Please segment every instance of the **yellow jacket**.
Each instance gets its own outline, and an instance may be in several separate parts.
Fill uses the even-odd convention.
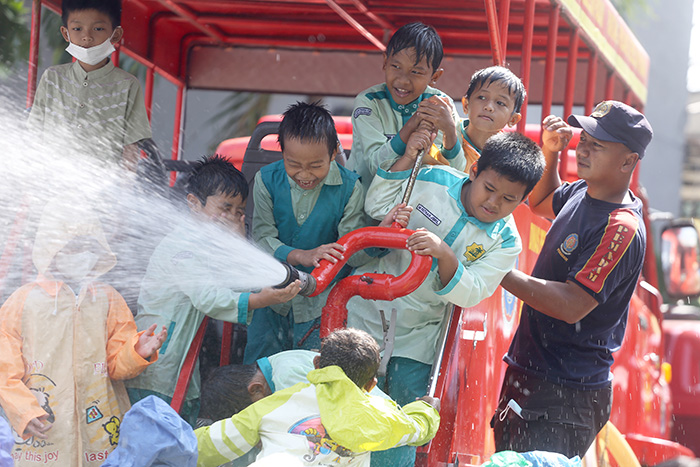
[[[295,456],[304,466],[323,465],[344,465],[358,467],[369,467],[369,451],[386,450],[397,446],[425,444],[435,436],[440,423],[439,413],[424,401],[415,401],[400,408],[392,401],[369,395],[346,376],[340,367],[330,366],[308,372],[309,383],[299,383],[262,399],[230,418],[216,422],[212,425],[195,430],[198,441],[198,467],[216,466],[242,456],[261,441],[262,448],[257,460],[282,451]]]

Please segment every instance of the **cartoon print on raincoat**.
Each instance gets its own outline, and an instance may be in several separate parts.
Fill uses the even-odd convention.
[[[34,387],[30,387],[30,390],[43,410],[48,414],[46,421],[52,424],[55,420],[55,416],[50,404],[51,392],[55,387],[55,383],[47,376],[42,374],[34,373],[30,375],[29,379]],[[35,439],[33,435],[24,440],[12,427],[12,434],[16,445],[27,445],[35,448],[44,447],[53,443],[40,439]]]
[[[303,457],[306,462],[313,462],[319,454],[326,455],[334,452],[339,456],[336,460],[337,463],[340,457],[354,457],[355,453],[334,442],[327,433],[325,427],[322,425],[320,416],[312,416],[301,420],[294,424],[288,431],[289,433],[302,435],[307,438],[311,452]]]

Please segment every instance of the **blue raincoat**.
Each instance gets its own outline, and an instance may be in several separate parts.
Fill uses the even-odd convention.
[[[154,396],[148,396],[135,404],[125,415],[120,428],[120,436],[117,448],[111,453],[102,467],[148,467],[152,466],[195,467],[197,463],[197,441],[192,429],[166,402]]]

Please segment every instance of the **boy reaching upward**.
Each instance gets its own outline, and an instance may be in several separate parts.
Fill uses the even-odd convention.
[[[435,152],[443,157],[452,166],[461,170],[465,170],[465,162],[456,129],[459,118],[451,98],[433,87],[444,71],[440,66],[443,55],[442,42],[435,29],[422,23],[416,22],[404,25],[397,30],[389,41],[384,57],[383,69],[385,74],[385,82],[371,87],[358,95],[355,100],[353,114],[353,149],[347,165],[360,176],[363,186],[367,189],[382,162],[397,159],[406,154],[413,158],[422,149],[420,141],[413,140],[411,136],[421,123],[429,129],[438,133]]]

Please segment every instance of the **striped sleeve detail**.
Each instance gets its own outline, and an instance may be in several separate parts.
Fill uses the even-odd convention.
[[[259,432],[262,419],[288,402],[293,395],[309,386],[309,384],[300,384],[286,390],[280,391],[252,405],[230,418],[219,421],[209,426],[194,430],[198,441],[198,467],[217,466],[240,457],[250,450],[260,441]]]
[[[423,166],[419,172],[417,179],[423,181],[435,183],[446,187],[450,187],[459,181],[465,178],[462,174],[458,176],[446,168],[439,166]],[[461,191],[461,185],[459,187]]]
[[[600,293],[607,278],[621,260],[637,233],[639,220],[630,209],[618,209],[609,214],[608,223],[597,247],[582,269],[576,273],[575,278],[580,284],[588,288],[595,293]]]
[[[376,99],[379,100],[384,100],[388,99],[388,93],[385,91],[377,91],[375,92],[368,93],[364,96],[369,100],[372,101]]]
[[[517,228],[514,223],[512,224],[507,222],[503,219],[501,220],[504,224],[500,231],[500,235],[502,239],[501,248],[506,248],[521,247],[523,246],[518,244],[522,243]]]

